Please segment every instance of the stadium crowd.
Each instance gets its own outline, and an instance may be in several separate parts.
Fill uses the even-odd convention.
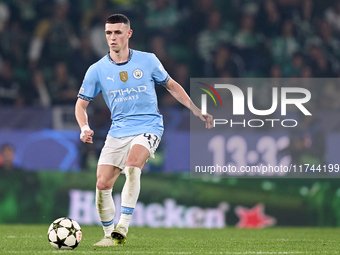
[[[50,107],[56,105],[74,105],[77,93],[87,68],[108,52],[103,25],[107,17],[113,13],[124,13],[130,18],[134,32],[131,42],[131,48],[155,53],[171,76],[180,83],[188,92],[190,77],[313,77],[317,78],[340,77],[340,1],[286,0],[241,0],[237,1],[199,0],[150,0],[146,1],[134,0],[41,0],[1,0],[0,5],[0,105]],[[322,109],[335,109],[340,93],[339,87],[334,84],[324,86],[320,84],[318,107]],[[160,106],[178,106],[177,101],[164,89],[158,89],[159,101]]]

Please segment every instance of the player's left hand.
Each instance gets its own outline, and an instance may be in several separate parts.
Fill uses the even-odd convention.
[[[209,129],[213,128],[213,116],[207,113],[208,114],[202,115],[202,114],[200,110],[199,109],[195,111],[193,111],[193,114],[198,117],[203,121],[206,123],[206,128]]]
[[[209,129],[213,128],[213,116],[207,113],[207,114],[203,115],[201,114],[200,118],[202,118],[200,119],[206,123],[206,128]]]

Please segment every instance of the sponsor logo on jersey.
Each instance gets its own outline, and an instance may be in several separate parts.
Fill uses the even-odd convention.
[[[133,72],[133,77],[137,79],[139,79],[143,77],[143,73],[141,69],[135,69]]]
[[[130,88],[122,89],[111,91],[106,92],[107,96],[112,97],[116,97],[130,95],[132,93],[140,93],[146,91],[147,87],[143,85],[142,86],[138,86],[135,88]]]
[[[137,88],[130,88],[122,89],[111,91],[106,92],[106,93],[108,97],[114,97],[114,101],[115,103],[127,101],[132,100],[138,100],[139,98],[138,92],[139,93],[141,93],[147,90],[147,87],[144,85],[140,86],[135,87]]]
[[[120,79],[121,81],[125,83],[128,79],[128,75],[127,71],[123,71],[119,73]]]
[[[83,94],[84,92],[84,88],[82,86],[79,91],[80,94]]]

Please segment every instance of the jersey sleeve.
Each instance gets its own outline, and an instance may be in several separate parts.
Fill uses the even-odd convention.
[[[170,77],[157,57],[153,54],[152,55],[152,66],[153,70],[152,73],[152,77],[155,83],[159,85],[163,85],[167,83]]]
[[[78,94],[78,98],[80,98],[87,101],[92,101],[101,91],[101,89],[99,85],[99,81],[96,70],[95,65],[92,65],[87,71],[84,78],[83,82]]]

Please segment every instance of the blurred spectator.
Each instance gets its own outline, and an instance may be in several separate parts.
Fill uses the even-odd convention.
[[[25,55],[24,53],[27,48],[24,46],[27,44],[23,43],[28,40],[25,36],[24,31],[22,31],[20,22],[16,21],[12,21],[14,22],[8,22],[4,25],[3,30],[0,34],[1,35],[0,44],[0,52],[4,57],[9,58],[19,64],[25,61]]]
[[[241,20],[240,28],[236,34],[233,42],[236,47],[240,49],[249,48],[253,48],[257,46],[261,41],[261,37],[260,35],[255,33],[255,20],[253,15],[246,13],[242,15]]]
[[[61,61],[68,61],[73,54],[73,50],[78,46],[78,40],[73,31],[72,24],[68,21],[67,16],[69,9],[68,1],[57,0],[53,10],[53,16],[50,18],[40,20],[35,30],[34,36],[31,41],[29,52],[29,59],[31,68],[37,67],[38,61],[41,60],[40,62],[44,65]]]
[[[209,17],[213,12],[215,8],[213,0],[200,0],[196,1],[193,1],[194,7],[192,11],[189,20],[190,26],[190,33],[195,36],[198,33],[204,28],[208,27],[208,23]]]
[[[340,33],[340,1],[338,0],[337,0],[332,7],[328,8],[325,13],[325,17],[327,21],[331,26],[337,34],[339,37]]]
[[[27,88],[25,88],[25,102],[30,105],[39,107],[48,108],[52,106],[52,100],[45,82],[44,76],[42,71],[38,70],[36,70],[35,72],[34,70],[32,77],[31,86],[27,86]]]
[[[208,27],[198,34],[197,43],[198,55],[207,63],[212,62],[213,58],[213,53],[217,48],[221,44],[229,42],[231,39],[231,35],[221,27],[221,13],[217,11],[213,11],[209,16],[208,23]]]
[[[291,19],[292,15],[296,9],[297,9],[300,2],[300,0],[276,0],[277,3],[280,11],[283,17],[283,19]]]
[[[69,75],[68,68],[65,62],[57,62],[54,67],[54,77],[52,81],[48,85],[53,104],[56,105],[71,105],[75,104],[75,103],[80,85],[76,82],[75,78]]]
[[[282,78],[282,70],[280,66],[278,65],[272,65],[270,69],[270,76],[268,77],[273,78]]]
[[[175,66],[172,77],[180,84],[181,84],[184,90],[189,94],[190,92],[190,82],[189,69],[188,65],[181,63],[177,63],[179,64],[175,64]],[[157,90],[157,95],[162,97],[161,98],[160,100],[163,106],[181,107],[185,107],[181,104],[163,87],[157,86],[161,88],[156,88]]]
[[[105,24],[107,17],[108,17],[112,14],[110,10],[105,10],[99,18],[101,19],[97,20],[99,19],[94,19],[94,21],[90,29],[90,39],[94,52],[98,58],[101,58],[109,52],[109,48],[107,44],[105,33]]]
[[[300,6],[294,11],[292,15],[292,19],[296,29],[297,35],[297,39],[303,44],[307,37],[308,38],[314,35],[315,32],[314,25],[316,17],[315,5],[313,1],[311,0],[302,0]]]
[[[177,65],[172,57],[167,52],[164,38],[160,36],[156,36],[151,38],[149,48],[150,46],[150,52],[154,53],[159,60],[163,63],[165,69],[171,74],[173,74],[175,69],[176,69]],[[167,90],[162,86],[156,86],[155,88],[161,105],[168,105],[167,100],[169,99]],[[170,104],[176,104],[178,103],[172,101]]]
[[[304,67],[304,58],[303,54],[299,52],[295,52],[292,57],[291,62],[286,64],[283,68],[283,71],[284,77],[297,77],[301,76],[303,67]]]
[[[258,20],[260,29],[266,36],[270,38],[278,36],[279,34],[281,22],[281,15],[278,9],[277,3],[273,0],[266,0],[261,8],[258,16]]]
[[[319,46],[315,45],[312,45],[309,49],[309,55],[311,59],[311,63],[312,71],[315,77],[319,78],[334,77],[334,75],[332,71],[331,63],[327,60],[322,50]]]
[[[301,71],[301,78],[312,78],[313,76],[312,68],[309,66],[304,66]]]
[[[261,74],[265,69],[265,61],[266,63],[264,51],[262,43],[263,39],[262,35],[255,31],[255,19],[253,14],[244,13],[241,18],[240,28],[235,35],[233,42],[234,45],[237,49],[237,51],[245,64],[245,70],[249,72],[253,76],[257,77],[262,75]]]
[[[95,54],[92,47],[90,39],[87,35],[83,35],[80,40],[80,45],[79,50],[75,51],[74,56],[71,63],[72,71],[79,85],[79,87],[82,81],[89,66],[90,66],[95,62],[99,59],[98,58]]]
[[[0,33],[2,32],[4,28],[10,17],[10,11],[7,5],[5,4],[7,3],[0,3]]]
[[[165,69],[170,73],[172,73],[172,69],[175,67],[175,63],[174,60],[171,55],[169,55],[166,48],[166,44],[165,39],[161,36],[155,36],[150,39],[150,43],[149,48],[150,46],[150,52],[154,53],[159,60],[163,63]]]
[[[0,170],[7,171],[11,171],[15,169],[14,162],[15,153],[13,147],[9,144],[5,144],[1,146],[1,150],[0,151],[1,153],[2,163],[0,166]]]
[[[333,37],[333,32],[331,27],[325,20],[321,20],[319,24],[319,31],[320,37],[322,41],[322,47],[326,55],[326,58],[331,61],[332,66],[335,70],[340,68],[339,64],[340,54],[340,43],[339,39],[334,36]]]
[[[271,48],[272,58],[275,64],[279,64],[285,68],[289,63],[293,54],[300,49],[300,46],[294,35],[294,25],[292,21],[290,20],[285,20],[282,27],[281,31],[281,36],[274,39],[273,40],[271,44]]]
[[[159,34],[165,36],[167,40],[172,40],[179,34],[175,32],[175,28],[179,20],[179,15],[177,10],[174,6],[170,6],[169,1],[167,0],[151,0],[147,6],[148,8],[145,19],[148,32],[149,35]]]
[[[6,24],[4,32],[0,36],[0,54],[6,58],[6,59],[10,59],[13,64],[13,68],[14,76],[17,81],[21,83],[26,83],[29,78],[29,71],[27,67],[27,56],[26,56],[28,48],[27,41],[29,41],[29,37],[26,31],[23,30],[19,21],[15,20]]]
[[[213,67],[213,77],[221,77],[223,72],[229,72],[231,77],[235,78],[239,77],[239,74],[238,67],[233,59],[233,54],[231,51],[230,47],[226,45],[221,45],[217,50],[214,58]]]
[[[104,14],[107,7],[107,1],[103,0],[98,0],[94,1],[80,1],[82,2],[83,12],[81,26],[83,32],[88,31],[91,26],[102,20],[103,12]]]
[[[190,83],[190,68],[187,64],[181,63],[177,63],[174,72],[175,73],[171,76],[180,84],[181,84],[184,89],[188,93],[189,93]]]
[[[14,74],[13,66],[9,60],[5,60],[2,64],[0,71],[0,105],[14,106],[21,106],[23,103],[23,99],[21,93],[21,87],[19,82],[15,79]]]
[[[309,54],[311,58],[315,60],[315,54],[318,47],[321,52],[319,59],[321,59],[321,55],[327,61],[330,66],[329,72],[335,72],[340,69],[340,60],[339,62],[340,54],[340,42],[338,38],[334,36],[331,26],[324,20],[319,20],[317,28],[318,34],[311,37],[307,39],[305,44],[305,48],[309,50]],[[327,77],[334,77],[334,73],[333,75]]]
[[[35,23],[38,17],[38,13],[39,9],[38,1],[36,0],[16,0],[14,1],[13,1],[15,6],[13,16],[17,19],[21,20],[21,22],[22,26],[25,31],[32,31],[34,28]]]

